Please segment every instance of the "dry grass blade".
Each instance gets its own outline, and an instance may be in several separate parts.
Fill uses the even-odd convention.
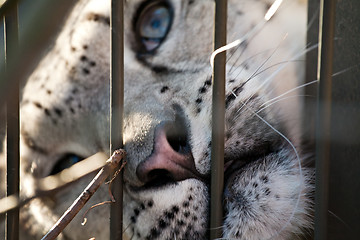
[[[107,160],[106,164],[99,172],[74,202],[63,215],[55,224],[50,230],[41,240],[46,240],[55,239],[63,230],[70,222],[82,208],[100,186],[119,164],[125,155],[125,150],[115,150],[112,156]]]

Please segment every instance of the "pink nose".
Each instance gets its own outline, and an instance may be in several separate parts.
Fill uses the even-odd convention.
[[[184,127],[180,126],[176,126],[171,122],[161,122],[156,128],[154,136],[154,147],[153,152],[149,157],[139,164],[136,171],[138,178],[145,184],[152,186],[160,185],[172,182],[181,181],[190,178],[199,178],[199,174],[196,169],[189,145],[186,138],[186,131]]]

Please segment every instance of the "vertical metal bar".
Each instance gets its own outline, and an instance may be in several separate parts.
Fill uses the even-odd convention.
[[[323,240],[327,239],[327,219],[328,207],[329,185],[329,173],[330,151],[331,110],[332,84],[333,61],[335,14],[336,0],[321,0],[320,10],[319,39],[319,51],[318,74],[319,83],[318,104],[316,128],[316,182],[315,205],[315,240]]]
[[[224,146],[225,102],[226,56],[226,52],[222,52],[216,56],[214,60],[213,79],[212,117],[212,133],[211,156],[211,196],[210,227],[210,239],[220,238],[222,234],[222,222],[223,218],[222,207],[222,197],[224,181]],[[227,0],[215,0],[215,13],[214,50],[226,45],[227,23]]]
[[[45,50],[44,46],[48,46],[51,42],[54,36],[59,30],[58,25],[64,21],[64,17],[74,5],[78,1],[74,0],[39,0],[31,2],[32,11],[28,14],[24,14],[23,28],[19,46],[14,49],[14,60],[17,62],[7,67],[6,77],[4,71],[4,64],[2,59],[0,59],[0,108],[3,106],[6,99],[11,94],[11,90],[15,82],[21,82],[25,80],[29,73],[33,71],[42,57]],[[15,4],[13,0],[9,0],[4,3],[0,9],[0,15],[4,14],[14,8]],[[34,34],[36,31],[42,34]],[[11,79],[11,81],[6,81],[7,79]]]
[[[7,102],[6,109],[7,109],[6,118],[7,125],[6,126],[6,148],[7,168],[6,183],[7,187],[6,196],[15,195],[19,196],[19,125],[19,85],[17,81],[14,87],[6,102]],[[15,8],[5,14],[4,23],[4,31],[5,55],[6,67],[8,68],[11,63],[13,63],[14,51],[18,44],[18,10],[16,6]],[[19,239],[19,211],[17,208],[6,213],[6,220],[5,239],[10,240]]]
[[[124,62],[123,47],[124,43],[123,38],[123,0],[112,0],[111,5],[111,66],[110,101],[111,105],[110,109],[110,149],[111,153],[115,150],[123,147],[123,136],[122,138],[123,120],[124,86],[123,79],[124,81]],[[110,222],[110,240],[122,240],[123,210],[123,192],[122,190],[123,172],[121,172],[112,184],[112,191],[115,198],[116,202],[111,205]]]

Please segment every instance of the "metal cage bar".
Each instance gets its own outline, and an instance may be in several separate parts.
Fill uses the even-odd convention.
[[[319,51],[318,74],[319,84],[318,101],[318,105],[316,125],[316,172],[315,217],[315,240],[323,240],[328,239],[327,234],[327,221],[328,207],[329,185],[330,141],[331,116],[332,102],[332,83],[333,65],[334,43],[335,15],[336,0],[331,0],[327,1],[321,0],[320,8],[319,41]]]
[[[19,167],[20,163],[19,159],[20,155],[19,150],[19,136],[20,132],[19,111],[19,85],[18,81],[15,81],[13,88],[6,102],[6,162],[7,166],[6,181],[6,196],[14,195],[19,197],[19,192],[20,174]],[[18,9],[16,3],[15,7],[6,13],[4,19],[4,41],[5,45],[4,49],[5,55],[6,68],[9,66],[10,62],[14,62],[14,50],[18,44]],[[19,239],[19,209],[14,209],[6,213],[5,240],[14,240]]]
[[[111,5],[111,52],[110,101],[111,106],[110,107],[110,150],[111,154],[115,150],[123,147],[123,139],[122,135],[123,123],[124,87],[124,55],[123,51],[124,41],[123,35],[124,29],[123,25],[124,19],[123,12],[124,4],[123,0],[112,0]],[[122,188],[123,182],[123,172],[122,170],[112,184],[112,192],[117,202],[111,204],[110,221],[110,240],[122,240],[123,210],[123,193]]]
[[[214,60],[213,77],[213,87],[212,110],[212,131],[211,154],[211,187],[210,194],[211,192],[210,207],[210,239],[216,239],[222,237],[222,222],[223,218],[222,207],[222,197],[224,182],[224,143],[225,109],[225,90],[226,68],[226,50],[216,56]],[[215,19],[214,42],[214,50],[226,45],[227,23],[227,0],[217,0],[215,3]]]

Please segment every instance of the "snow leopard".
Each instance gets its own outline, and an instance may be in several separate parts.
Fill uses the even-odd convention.
[[[149,239],[208,239],[210,228],[210,190],[212,127],[212,68],[210,61],[214,44],[214,22],[215,0],[125,0],[124,5],[124,98],[123,140],[127,163],[123,171],[123,238],[132,240]],[[285,0],[270,20],[263,20],[274,0],[228,0],[227,43],[242,39],[240,44],[227,50],[226,73],[224,157],[224,189],[222,194],[223,222],[221,229],[223,239],[261,240],[272,239],[299,239],[311,235],[313,198],[313,170],[311,166],[311,154],[303,150],[301,143],[301,111],[302,107],[301,86],[304,76],[305,35],[307,26],[306,0]],[[111,156],[109,148],[110,123],[109,110],[110,89],[109,85],[111,49],[110,38],[110,0],[80,0],[70,12],[58,35],[28,79],[22,91],[21,104],[21,196],[33,195],[36,180],[56,174],[99,151]],[[31,201],[20,209],[20,231],[23,239],[41,239],[83,190],[95,175],[90,175],[54,194]],[[87,224],[81,225],[83,213],[93,205],[110,199],[107,186],[102,186],[88,203],[60,235],[58,239],[109,239],[110,205],[102,205],[87,212]]]

